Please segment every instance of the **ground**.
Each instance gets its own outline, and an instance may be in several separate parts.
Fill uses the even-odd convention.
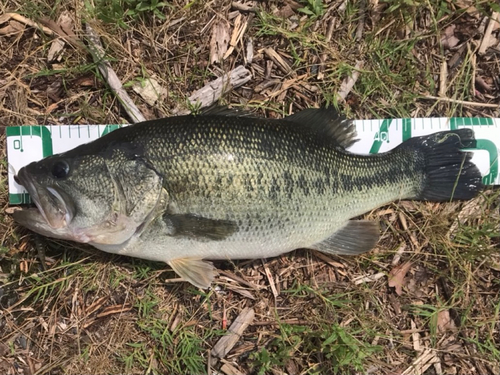
[[[15,225],[7,213],[0,214],[0,372],[8,374],[222,373],[229,374],[359,374],[500,374],[500,275],[499,190],[491,187],[470,202],[398,202],[366,214],[364,218],[381,221],[381,240],[372,252],[356,257],[331,257],[302,249],[273,259],[215,263],[221,272],[212,290],[203,291],[182,282],[163,264],[105,254],[86,246],[43,238]],[[279,117],[312,106],[332,104],[352,118],[427,117],[500,117],[500,36],[498,23],[488,31],[489,18],[500,10],[496,1],[442,0],[416,1],[291,0],[259,2],[200,1],[72,0],[63,2],[6,0],[0,4],[0,120],[2,128],[0,194],[2,212],[8,209],[5,126],[28,124],[107,124],[131,122],[94,62],[85,37],[87,23],[100,35],[107,58],[133,100],[147,119],[167,116],[187,106],[187,98],[196,90],[242,64],[253,74],[249,82],[224,94],[220,101],[246,107],[266,117]],[[159,84],[161,97],[150,105],[131,88],[152,78]],[[222,340],[222,351],[211,351],[235,321],[245,321],[233,347]],[[344,83],[357,70],[359,77],[345,99],[338,99]],[[49,52],[55,40],[64,41],[55,56]],[[8,17],[9,11],[21,14],[23,19]]]

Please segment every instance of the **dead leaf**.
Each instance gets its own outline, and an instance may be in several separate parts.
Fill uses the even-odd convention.
[[[448,330],[455,330],[456,327],[454,322],[450,315],[449,310],[443,310],[438,312],[437,317],[437,327],[439,332],[444,332]]]
[[[456,0],[455,5],[462,9],[466,10],[467,13],[472,16],[479,16],[479,13],[477,9],[474,5],[477,3],[476,0]]]
[[[1,28],[0,29],[0,35],[11,35],[19,33],[23,31],[25,26],[21,23],[14,20],[11,20],[5,27]]]
[[[441,37],[441,41],[440,41],[443,48],[448,49],[455,47],[460,41],[455,35],[455,33],[456,25],[449,25],[444,31]]]
[[[210,64],[216,63],[222,60],[228,48],[229,38],[229,27],[227,23],[223,21],[219,21],[214,24],[212,31],[212,36],[210,42],[210,59],[209,57]]]
[[[52,62],[56,60],[61,61],[61,54],[64,48],[65,44],[64,40],[60,34],[60,38],[53,40],[47,56],[48,62]],[[64,33],[69,36],[70,35],[74,37],[73,28],[73,21],[68,10],[61,13],[58,19],[57,24]]]
[[[404,279],[412,264],[411,262],[407,262],[399,266],[394,267],[389,274],[389,279],[388,283],[389,287],[394,287],[397,294],[400,295],[402,294],[402,288],[404,284]]]
[[[154,78],[150,78],[140,82],[136,83],[132,86],[133,90],[143,98],[149,106],[153,106],[159,98],[167,95],[167,90],[162,87]]]

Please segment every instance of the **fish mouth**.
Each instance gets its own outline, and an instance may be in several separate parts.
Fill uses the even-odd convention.
[[[58,186],[44,186],[31,177],[25,168],[22,168],[19,172],[15,179],[20,185],[24,186],[30,195],[32,200],[35,204],[39,212],[45,220],[53,229],[57,229],[67,227],[74,217],[75,211],[75,207],[71,198]]]

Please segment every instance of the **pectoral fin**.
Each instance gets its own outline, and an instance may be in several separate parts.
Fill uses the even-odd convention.
[[[209,288],[216,274],[213,264],[198,258],[180,258],[168,261],[168,263],[177,274],[182,277],[185,281],[189,282],[195,286],[204,289]]]
[[[312,249],[331,254],[356,255],[370,251],[376,244],[379,238],[379,227],[377,223],[369,221],[360,220],[358,221],[348,221],[346,225],[325,240],[309,247]]]
[[[220,241],[225,239],[234,233],[238,230],[237,224],[231,221],[227,220],[210,219],[198,215],[190,214],[163,214],[163,219],[169,230],[171,236],[182,237],[187,237],[198,240],[205,241],[209,240],[216,241]]]

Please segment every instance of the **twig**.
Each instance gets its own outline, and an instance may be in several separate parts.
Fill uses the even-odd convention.
[[[480,46],[478,52],[481,55],[485,53],[490,44],[491,35],[495,24],[496,23],[500,22],[500,13],[498,12],[493,12],[486,29]]]
[[[276,288],[274,279],[265,261],[262,258],[262,264],[263,264],[266,276],[268,279],[274,298],[277,298],[279,294]]]
[[[89,24],[86,25],[87,37],[89,43],[90,51],[93,57],[95,63],[97,63],[100,71],[106,80],[112,90],[118,98],[126,112],[134,123],[141,122],[146,120],[122,86],[121,82],[109,63],[105,58],[105,54],[104,49],[96,33]]]
[[[438,92],[439,97],[446,97],[447,86],[446,82],[447,82],[448,71],[447,69],[448,65],[446,60],[443,60],[442,65],[441,63],[440,77],[439,94]]]
[[[500,104],[482,103],[466,101],[465,101],[449,98],[443,98],[427,95],[429,96],[425,96],[421,97],[422,99],[433,100],[441,101],[471,106],[477,107],[494,108],[500,109]]]
[[[4,22],[8,20],[8,19],[12,19],[19,22],[35,28],[39,30],[44,32],[46,34],[51,36],[55,34],[52,30],[33,21],[19,14],[13,13],[7,13],[1,18]]]

